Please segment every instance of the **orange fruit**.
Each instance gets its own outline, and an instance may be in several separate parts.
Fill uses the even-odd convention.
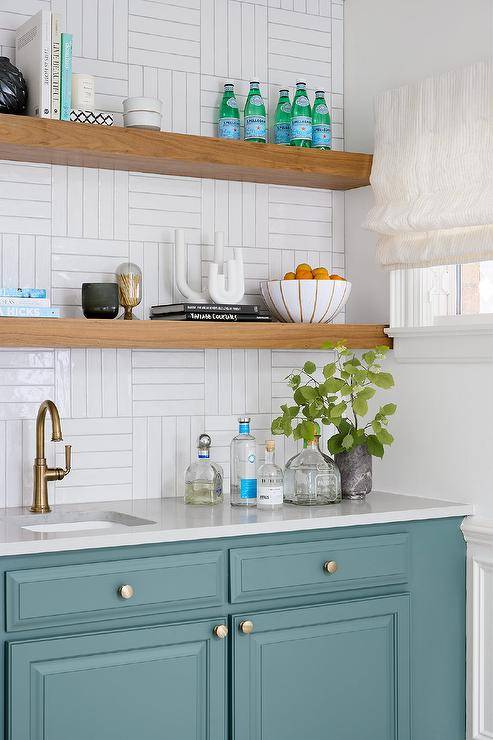
[[[300,263],[296,268],[296,274],[298,274],[300,272],[304,272],[306,271],[311,272],[312,270],[311,266],[305,263]]]
[[[330,277],[331,280],[340,280],[344,281],[347,280],[343,277],[336,274],[331,274]]]
[[[314,274],[313,277],[317,280],[330,280],[330,278],[328,274]]]
[[[314,279],[329,279],[329,275],[328,270],[324,267],[313,268],[312,272]]]
[[[283,280],[295,280],[296,278],[296,276],[294,272],[287,272],[284,276]]]
[[[297,271],[296,275],[296,279],[299,280],[312,280],[313,278],[312,272],[307,270],[303,270],[305,271]]]

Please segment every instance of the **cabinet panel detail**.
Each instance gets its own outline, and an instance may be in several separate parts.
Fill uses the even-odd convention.
[[[231,599],[233,603],[329,592],[382,585],[407,582],[409,566],[409,535],[404,533],[281,545],[232,549],[230,557],[231,573]],[[327,563],[335,564],[336,572],[330,572],[334,567],[323,567]]]
[[[12,631],[44,626],[70,624],[151,613],[183,610],[209,606],[219,606],[224,603],[226,588],[226,560],[223,552],[215,551],[80,565],[59,566],[40,569],[31,569],[8,572],[6,582],[7,630]],[[123,598],[120,590],[123,585],[131,586],[132,598]]]
[[[9,740],[120,740],[125,737],[152,740],[159,738],[185,738],[189,740],[226,740],[226,642],[213,637],[212,622],[191,623],[60,638],[8,643],[9,672]]]
[[[410,740],[410,651],[409,599],[408,594],[335,604],[246,615],[253,624],[251,633],[244,633],[241,628],[242,618],[235,619],[234,674],[234,740],[261,740],[268,739],[298,740],[302,737],[317,740],[328,737],[340,740]]]

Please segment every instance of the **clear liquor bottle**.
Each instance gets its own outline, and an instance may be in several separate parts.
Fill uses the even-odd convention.
[[[315,91],[315,99],[312,114],[312,148],[327,150],[331,150],[331,120],[329,110],[325,100],[325,92],[321,90]]]
[[[312,137],[312,127],[311,108],[306,87],[306,80],[297,80],[295,94],[292,106],[290,140],[291,146],[306,147],[311,147]]]
[[[257,508],[262,509],[273,509],[281,507],[283,503],[283,472],[281,468],[275,464],[275,443],[272,439],[266,442],[265,451],[265,462],[259,467],[257,475]]]
[[[284,499],[285,503],[308,506],[315,506],[339,503],[342,499],[340,474],[336,464],[329,456],[322,454],[319,448],[319,438],[317,434],[312,441],[306,442],[302,451],[289,460],[286,464],[284,480],[285,494]]]
[[[274,143],[281,145],[290,145],[291,110],[291,104],[289,98],[289,92],[286,88],[279,91],[279,98],[275,114],[274,135]]]
[[[255,438],[250,432],[250,417],[242,417],[238,418],[239,426],[239,434],[232,439],[231,446],[230,501],[232,506],[254,507],[257,503],[257,475],[256,442]]]
[[[198,445],[198,459],[192,463],[187,469],[185,475],[185,503],[195,505],[213,505],[222,503],[223,499],[223,472],[221,466],[215,463],[210,460],[210,452],[211,438],[206,433],[199,436]]]
[[[265,105],[259,87],[259,82],[255,81],[250,81],[250,88],[244,110],[244,139],[251,142],[266,143],[266,116]]]
[[[218,129],[218,136],[225,139],[236,140],[240,140],[240,115],[237,101],[235,95],[234,88],[234,84],[227,82],[224,86],[224,92],[219,112]]]

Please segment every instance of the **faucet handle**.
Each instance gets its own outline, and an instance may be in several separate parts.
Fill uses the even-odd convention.
[[[65,467],[64,474],[67,475],[70,473],[71,469],[71,456],[72,446],[70,445],[65,445]]]

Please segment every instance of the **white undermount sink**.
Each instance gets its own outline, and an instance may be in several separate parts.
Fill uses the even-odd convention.
[[[71,512],[43,514],[42,515],[34,514],[8,518],[8,523],[16,525],[22,529],[39,533],[74,533],[86,531],[98,531],[102,533],[110,531],[124,531],[128,528],[155,524],[155,521],[115,511],[89,511],[85,512]]]

